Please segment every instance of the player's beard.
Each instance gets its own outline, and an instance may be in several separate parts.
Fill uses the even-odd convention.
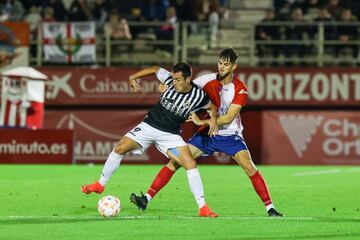
[[[218,73],[217,80],[221,81],[222,80],[224,79],[231,74],[231,71],[228,72],[223,75],[220,74],[220,72]]]

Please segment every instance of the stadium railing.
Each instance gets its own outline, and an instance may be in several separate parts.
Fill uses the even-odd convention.
[[[173,64],[181,60],[188,61],[193,64],[200,64],[195,59],[202,55],[211,54],[215,57],[220,49],[225,46],[237,48],[241,48],[242,66],[255,66],[274,63],[280,65],[289,63],[294,64],[305,63],[306,65],[315,66],[335,65],[342,63],[353,65],[360,63],[360,57],[356,56],[350,56],[349,51],[344,48],[353,46],[353,51],[360,46],[360,36],[345,43],[336,39],[336,35],[331,40],[325,37],[327,28],[333,28],[336,34],[336,30],[342,26],[354,26],[359,33],[360,26],[360,22],[353,22],[349,23],[339,22],[280,22],[242,23],[241,26],[234,26],[233,31],[247,31],[247,34],[242,34],[246,41],[239,41],[239,44],[233,45],[234,39],[228,39],[217,36],[217,40],[211,37],[210,23],[189,22],[176,23],[170,40],[158,39],[156,32],[158,28],[167,23],[163,22],[129,22],[130,32],[139,31],[136,38],[129,40],[115,40],[102,34],[98,34],[96,43],[97,47],[97,60],[95,64],[106,66],[120,65],[149,64]],[[48,63],[43,60],[42,38],[39,33],[37,39],[30,41],[31,50],[30,55],[30,64],[34,66],[41,66]],[[260,40],[256,38],[256,29],[259,27],[269,27],[267,26],[279,27],[280,38],[275,40]],[[286,29],[289,27],[305,27],[313,31],[313,36],[306,32],[300,39],[292,40],[286,39]],[[286,52],[289,48],[302,47],[299,54],[293,54]],[[279,52],[277,56],[272,56],[268,49],[277,45]],[[267,53],[260,57],[259,52],[260,47],[266,48]],[[338,55],[336,55],[336,51],[345,52]],[[338,46],[345,49],[336,50]],[[142,28],[145,32],[140,32]],[[220,25],[219,34],[221,29]]]
[[[279,27],[280,35],[280,39],[274,40],[257,40],[254,33],[251,40],[252,46],[248,47],[255,49],[260,46],[279,46],[278,50],[280,52],[278,57],[265,56],[260,59],[257,55],[249,51],[249,57],[251,65],[255,65],[255,63],[264,62],[271,63],[269,62],[284,63],[288,62],[293,63],[297,63],[301,61],[308,64],[321,67],[327,64],[338,64],[344,63],[352,65],[360,62],[360,59],[358,55],[350,57],[345,53],[341,53],[343,49],[341,48],[349,48],[353,47],[358,49],[352,51],[359,51],[358,47],[360,44],[359,36],[360,22],[356,22],[352,21],[352,22],[289,22],[268,22],[260,23],[251,26],[255,34],[255,27]],[[358,38],[349,40],[345,43],[337,39],[338,35],[337,30],[341,27],[354,27]],[[306,28],[307,31],[301,39],[296,39],[292,40],[286,39],[286,28],[293,28],[295,27],[301,27]],[[296,47],[297,46],[303,46],[304,53],[301,53],[302,56],[286,56],[286,48]],[[333,37],[326,36],[325,31],[333,31]],[[337,50],[340,53],[336,54]]]

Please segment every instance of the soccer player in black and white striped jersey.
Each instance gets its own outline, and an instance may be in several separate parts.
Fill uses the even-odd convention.
[[[181,62],[174,66],[171,73],[164,69],[156,66],[147,68],[131,75],[129,79],[130,86],[136,93],[140,88],[138,81],[139,78],[155,74],[160,81],[168,86],[167,90],[161,95],[160,100],[155,106],[151,108],[144,120],[121,139],[109,156],[104,166],[100,179],[92,184],[85,185],[81,187],[82,192],[88,194],[94,192],[99,194],[103,192],[107,182],[115,171],[119,166],[124,154],[131,151],[144,151],[153,143],[161,153],[182,165],[186,171],[190,188],[199,207],[199,216],[204,217],[218,217],[207,205],[205,201],[202,183],[196,162],[192,156],[186,143],[179,134],[181,124],[187,120],[192,113],[200,109],[206,109],[210,111],[212,118],[204,121],[204,125],[209,125],[208,135],[212,136],[216,134],[218,130],[216,122],[217,109],[211,102],[204,91],[192,83],[191,78],[192,73],[191,68],[187,63]]]

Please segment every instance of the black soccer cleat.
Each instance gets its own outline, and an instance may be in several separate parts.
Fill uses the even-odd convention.
[[[270,217],[284,217],[284,215],[280,213],[275,209],[274,208],[270,208],[267,212]]]
[[[141,196],[138,196],[134,193],[133,192],[130,196],[130,201],[135,204],[138,208],[140,210],[145,210],[147,206],[148,202],[148,201],[145,195],[141,192]]]

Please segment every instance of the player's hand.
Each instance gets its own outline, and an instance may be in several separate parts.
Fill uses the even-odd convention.
[[[209,128],[208,135],[211,137],[217,135],[219,130],[216,120],[217,119],[209,119],[208,125],[209,123]]]
[[[164,84],[160,84],[158,87],[159,92],[163,93],[164,92],[168,89],[168,85]]]
[[[129,78],[129,83],[131,88],[133,92],[138,92],[140,89],[139,79],[135,78],[132,74]]]
[[[200,119],[194,112],[191,112],[190,116],[189,117],[186,121],[187,122],[193,122],[195,125],[200,126],[204,124],[205,123],[201,120]]]

